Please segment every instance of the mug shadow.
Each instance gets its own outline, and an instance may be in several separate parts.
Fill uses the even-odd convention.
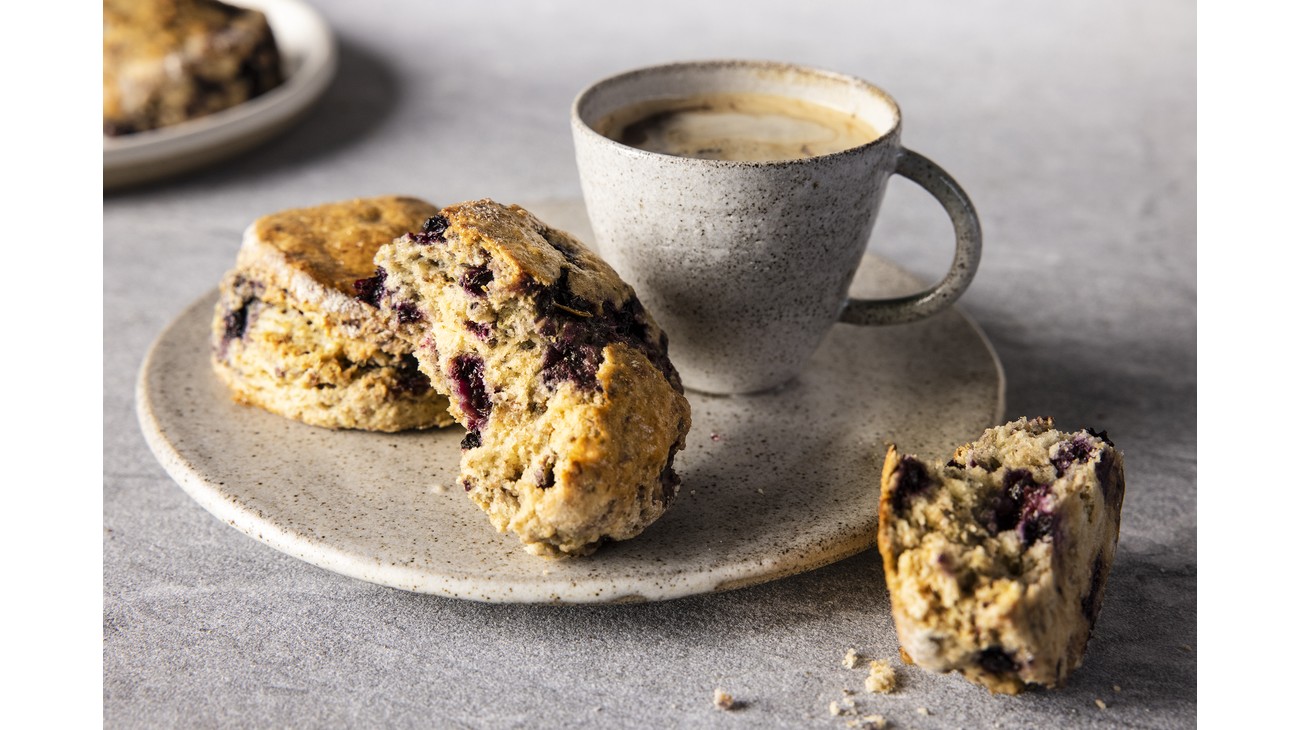
[[[337,74],[320,100],[297,123],[266,142],[210,167],[197,169],[180,175],[104,193],[104,199],[124,199],[134,196],[154,194],[161,190],[205,189],[239,184],[249,179],[279,173],[315,160],[331,156],[376,134],[396,107],[402,93],[400,81],[396,73],[384,63],[381,56],[344,36],[338,38],[339,63]]]

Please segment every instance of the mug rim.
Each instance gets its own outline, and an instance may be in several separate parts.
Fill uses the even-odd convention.
[[[884,89],[857,76],[810,65],[790,62],[755,59],[719,59],[676,61],[633,68],[598,79],[581,90],[571,103],[571,126],[610,144],[626,154],[651,158],[677,160],[681,164],[702,164],[708,166],[735,167],[764,167],[808,165],[852,154],[884,144],[899,136],[902,125],[902,111],[896,100]],[[726,67],[793,70],[836,81],[872,94],[887,104],[893,112],[893,123],[887,130],[871,141],[835,152],[803,158],[772,160],[724,160],[684,156],[646,150],[628,145],[598,132],[580,113],[580,108],[585,101],[604,87],[640,76],[677,69],[717,69]]]

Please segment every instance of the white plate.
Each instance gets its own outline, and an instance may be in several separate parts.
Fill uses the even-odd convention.
[[[486,601],[582,603],[657,600],[742,587],[809,570],[860,552],[874,543],[880,469],[886,443],[936,459],[1003,418],[1004,377],[995,353],[976,324],[954,309],[915,325],[874,328],[835,326],[803,376],[777,392],[733,398],[688,394],[695,422],[676,464],[683,480],[678,499],[666,515],[635,539],[606,546],[593,557],[556,562],[527,554],[513,536],[498,534],[456,484],[462,429],[392,435],[316,428],[234,403],[210,369],[208,340],[215,291],[196,302],[161,334],[141,367],[136,406],[146,439],[168,473],[204,508],[255,539],[320,567],[371,582],[413,591]],[[857,295],[886,296],[917,290],[921,283],[888,262],[869,256],[853,285]],[[579,206],[531,206],[545,221],[580,234],[588,232]]]
[[[284,84],[243,104],[197,119],[175,125],[124,136],[104,138],[103,184],[105,190],[145,182],[186,171],[229,157],[268,139],[298,120],[325,92],[336,71],[338,60],[334,36],[324,19],[311,7],[300,0],[235,0],[236,4],[260,10],[266,14],[284,62],[287,78]]]

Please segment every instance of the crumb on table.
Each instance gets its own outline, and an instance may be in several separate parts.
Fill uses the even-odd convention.
[[[872,660],[870,664],[870,672],[864,681],[865,686],[868,691],[875,693],[892,693],[896,687],[896,674],[891,665],[886,661]]]
[[[853,648],[849,648],[842,659],[842,663],[845,668],[852,669],[856,668],[861,663],[861,655]]]
[[[719,688],[714,689],[713,701],[715,706],[718,709],[729,711],[736,708],[738,704],[732,695]]]

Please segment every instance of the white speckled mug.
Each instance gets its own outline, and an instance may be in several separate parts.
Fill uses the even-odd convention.
[[[601,253],[634,288],[670,338],[671,356],[687,387],[707,393],[753,393],[782,384],[798,374],[833,323],[900,324],[929,317],[955,302],[975,275],[981,251],[981,230],[972,203],[954,180],[935,163],[901,146],[901,114],[895,101],[882,90],[862,80],[832,72],[781,63],[750,61],[706,61],[668,64],[622,73],[589,86],[575,100],[571,114],[577,161],[586,205]],[[752,162],[669,155],[625,145],[596,131],[601,122],[620,110],[660,99],[741,93],[788,97],[828,107],[864,120],[880,135],[872,141],[837,152],[798,159]],[[847,295],[892,173],[912,180],[936,197],[953,220],[957,250],[948,274],[932,288],[906,297],[876,300],[851,299]]]

